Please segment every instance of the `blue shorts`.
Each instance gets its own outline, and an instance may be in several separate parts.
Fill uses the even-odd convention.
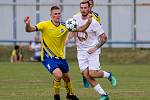
[[[43,59],[42,63],[49,72],[51,73],[57,68],[59,68],[62,72],[63,73],[67,73],[69,71],[69,67],[67,62],[66,59],[58,58],[54,57],[50,57],[45,51],[44,56],[44,61]]]

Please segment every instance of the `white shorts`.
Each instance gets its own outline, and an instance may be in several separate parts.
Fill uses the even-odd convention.
[[[100,70],[100,64],[99,57],[99,53],[88,54],[87,51],[80,51],[80,53],[79,51],[77,55],[79,67],[81,72],[85,70],[87,68],[90,70]]]

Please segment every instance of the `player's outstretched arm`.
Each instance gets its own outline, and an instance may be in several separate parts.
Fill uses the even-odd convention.
[[[87,23],[82,26],[78,28],[77,28],[76,32],[83,32],[88,28],[92,21],[92,14],[89,13],[87,19],[89,20],[86,22]]]
[[[30,24],[30,20],[29,16],[26,16],[25,19],[24,18],[26,32],[32,32],[36,31],[36,27],[35,26],[31,26]]]

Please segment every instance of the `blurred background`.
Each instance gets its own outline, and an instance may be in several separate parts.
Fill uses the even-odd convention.
[[[104,46],[106,47],[110,47],[137,48],[149,48],[150,46],[150,19],[149,21],[150,15],[150,0],[95,0],[94,3],[95,1],[94,11],[98,12],[101,18],[101,22],[103,27],[105,31],[108,36],[108,44]],[[46,20],[50,19],[49,14],[49,10],[52,4],[60,4],[62,9],[62,20],[64,21],[78,12],[79,12],[79,4],[80,0],[0,0],[0,23],[1,21],[0,28],[0,44],[11,44],[17,42],[27,42],[33,39],[36,34],[32,34],[32,35],[25,32],[25,26],[24,21],[23,21],[25,16],[30,16],[31,20],[31,23],[34,25],[40,21]]]
[[[36,61],[33,59],[35,51],[40,52],[40,47],[41,47],[39,43],[40,33],[37,32],[33,33],[29,33],[25,32],[24,16],[29,16],[31,20],[31,24],[34,25],[40,21],[48,20],[50,19],[49,12],[50,7],[54,4],[58,4],[61,6],[62,14],[62,20],[64,22],[75,14],[79,12],[79,4],[80,0],[0,0],[0,100],[53,100],[52,87],[52,83],[53,78],[44,68],[40,61]],[[149,74],[150,66],[150,0],[94,0],[95,4],[93,10],[99,14],[101,18],[101,23],[108,37],[107,43],[102,47],[101,59],[101,65],[103,70],[109,70],[113,72],[116,76],[118,81],[118,85],[116,88],[112,88],[108,81],[99,79],[102,86],[106,89],[110,96],[110,100],[150,100],[150,72]],[[69,63],[71,76],[74,86],[76,94],[80,97],[81,100],[96,100],[99,98],[97,94],[91,88],[87,89],[83,88],[82,79],[78,66],[76,55],[76,49],[72,39],[66,49],[66,57]],[[15,48],[19,48],[20,62],[13,63],[13,51]],[[62,85],[61,96],[61,100],[66,100],[63,86]],[[34,45],[38,43],[38,49],[34,50]]]

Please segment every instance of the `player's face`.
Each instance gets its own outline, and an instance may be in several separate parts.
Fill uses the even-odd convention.
[[[51,13],[51,17],[54,22],[58,23],[60,21],[61,13],[59,9],[55,10],[52,10]]]
[[[84,3],[86,4],[80,4],[80,11],[82,15],[83,16],[87,16],[90,10],[90,8],[88,4],[89,3]]]

